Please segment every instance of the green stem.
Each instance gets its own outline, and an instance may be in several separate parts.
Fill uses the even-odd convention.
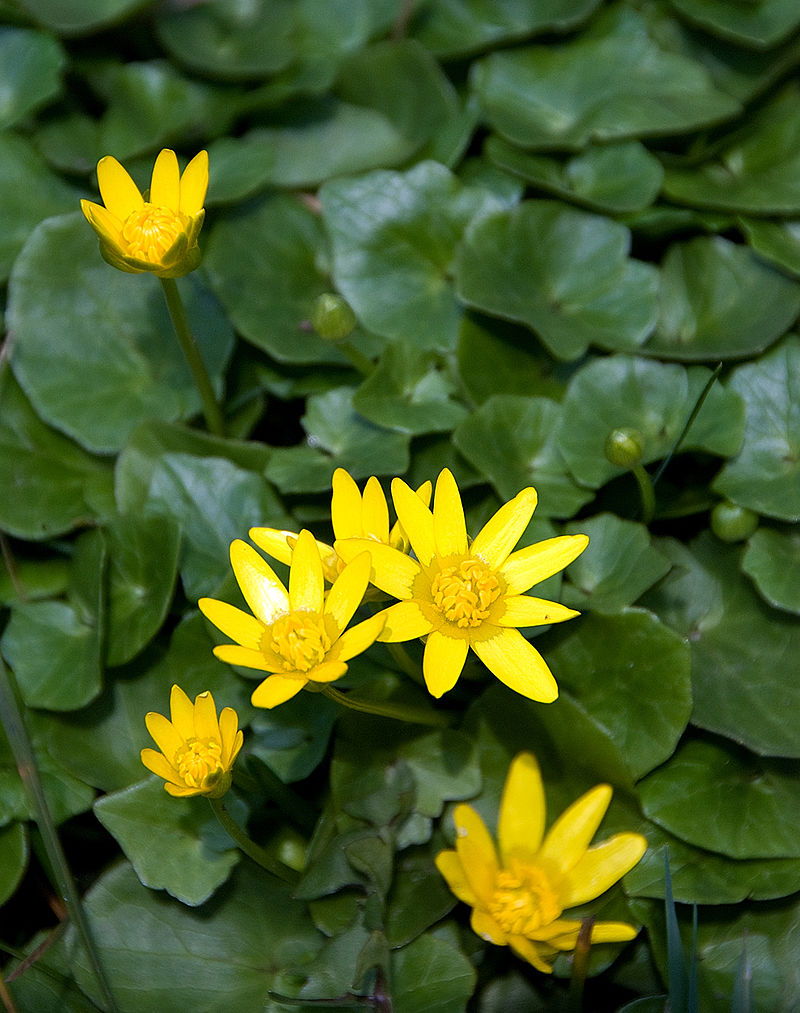
[[[437,727],[447,727],[451,722],[450,717],[444,713],[400,704],[382,703],[355,698],[352,693],[344,693],[328,685],[322,688],[321,692],[330,699],[344,706],[356,711],[377,716],[388,717],[408,722]]]
[[[682,443],[701,408],[711,388],[721,372],[723,362],[719,362],[700,394],[680,434],[667,455],[663,460],[652,481],[653,487],[659,481],[664,471]]]
[[[641,463],[637,463],[630,468],[637,482],[639,488],[642,506],[642,518],[645,525],[648,525],[652,519],[655,508],[655,497],[653,484],[648,473]]]
[[[386,643],[385,645],[399,669],[419,684],[424,686],[424,678],[418,666],[401,643]]]
[[[11,675],[0,659],[0,712],[9,742],[47,852],[57,882],[57,886],[66,904],[70,917],[83,944],[108,1013],[118,1013],[118,1008],[105,973],[84,911],[79,892],[63,851],[40,779],[33,747],[24,724]]]
[[[375,365],[370,359],[359,351],[348,341],[340,341],[336,343],[336,347],[343,353],[358,372],[367,378],[374,371]]]
[[[208,801],[218,820],[227,833],[240,849],[244,853],[260,866],[273,875],[293,885],[298,879],[296,872],[274,858],[252,840],[232,818],[225,807],[223,799],[209,797]]]
[[[160,278],[170,316],[179,342],[194,379],[202,404],[208,430],[213,434],[220,437],[225,437],[223,417],[215,396],[209,376],[189,326],[186,314],[175,279],[169,278]]]

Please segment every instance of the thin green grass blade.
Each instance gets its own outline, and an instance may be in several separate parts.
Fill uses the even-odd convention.
[[[673,895],[668,850],[665,850],[665,915],[667,939],[668,983],[669,1006],[672,1013],[686,1013],[687,977],[682,945]]]

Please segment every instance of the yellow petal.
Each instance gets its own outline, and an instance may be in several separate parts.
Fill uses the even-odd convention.
[[[192,217],[199,213],[204,204],[209,180],[209,170],[208,155],[206,151],[202,150],[189,162],[180,180],[180,212]]]
[[[188,797],[197,796],[203,794],[202,789],[189,787],[184,784],[182,785],[178,785],[168,782],[164,786],[166,791],[173,797]]]
[[[588,849],[568,873],[562,896],[563,906],[567,908],[580,905],[601,895],[636,865],[644,854],[647,847],[647,841],[642,835],[634,833],[620,833],[601,843]]]
[[[525,530],[534,512],[538,498],[535,489],[530,487],[523,490],[513,499],[502,506],[484,526],[474,540],[471,547],[471,553],[484,561],[490,568],[495,569],[503,564]]]
[[[238,716],[235,710],[229,707],[224,707],[219,716],[220,739],[222,746],[222,763],[226,769],[231,766],[241,748],[243,741],[243,734],[238,728]]]
[[[334,472],[332,480],[331,518],[335,539],[355,538],[364,536],[362,522],[362,499],[357,484],[346,470],[338,467]]]
[[[156,159],[152,173],[149,202],[157,207],[165,207],[177,213],[180,209],[181,197],[180,174],[177,158],[174,151],[167,149],[163,149]]]
[[[469,886],[480,901],[484,904],[488,903],[493,894],[498,867],[498,862],[494,844],[482,819],[470,805],[460,804],[454,809],[454,821],[456,829],[456,850]]]
[[[256,617],[266,625],[271,625],[278,616],[285,614],[289,611],[289,596],[282,583],[262,557],[249,544],[237,539],[231,543],[230,550],[231,563],[243,596]]]
[[[309,681],[323,683],[327,683],[335,681],[342,677],[347,671],[347,664],[339,660],[326,660],[302,675]],[[302,673],[294,673],[299,675]]]
[[[196,737],[202,739],[208,738],[221,744],[221,737],[215,704],[210,691],[206,691],[196,696],[194,707],[194,729]]]
[[[291,537],[296,542],[297,534],[293,532],[276,529],[254,527],[249,530],[248,534],[250,538],[257,546],[265,551],[273,558],[287,565],[291,563],[293,549],[287,539]]]
[[[424,615],[416,602],[412,601],[402,601],[384,610],[379,614],[384,617],[384,628],[378,638],[379,642],[395,643],[414,639],[429,634],[433,629],[433,625]]]
[[[170,711],[172,724],[177,732],[185,739],[194,734],[194,706],[186,693],[177,685],[173,685],[170,694]]]
[[[502,627],[522,627],[551,624],[566,621],[579,615],[581,613],[554,602],[521,594],[506,596],[503,601],[506,609],[501,612],[496,620],[497,624]]]
[[[513,950],[515,952],[540,972],[548,974],[552,973],[552,968],[545,958],[542,952],[542,946],[522,936],[514,935],[509,938],[509,944]]]
[[[362,534],[388,544],[389,540],[389,515],[387,502],[380,484],[376,477],[370,477],[365,486],[362,503]]]
[[[546,703],[554,702],[558,695],[558,686],[544,660],[535,648],[515,629],[498,629],[498,634],[489,639],[472,641],[472,648],[487,668],[499,679],[513,690],[534,701]]]
[[[315,539],[310,531],[304,529],[300,533],[293,553],[289,579],[289,602],[291,611],[308,611],[318,613],[322,612],[324,600],[324,583],[322,563]]]
[[[225,635],[239,644],[252,650],[258,650],[265,628],[259,620],[238,608],[227,603],[209,598],[201,598],[198,602],[198,606],[207,619]]]
[[[145,724],[149,733],[158,747],[171,764],[176,754],[184,745],[185,737],[180,734],[166,717],[156,712],[148,712],[145,717]]]
[[[516,854],[533,856],[541,844],[544,833],[546,811],[544,790],[537,760],[531,753],[524,752],[517,755],[512,762],[505,783],[501,802],[498,825],[498,844],[503,865],[508,865],[512,856]]]
[[[444,468],[437,479],[433,512],[434,537],[437,555],[441,557],[455,554],[464,555],[468,548],[468,541],[462,500],[455,480],[449,469]]]
[[[544,540],[512,553],[498,569],[498,573],[507,582],[509,594],[518,594],[526,591],[536,584],[565,568],[587,547],[589,539],[585,534],[560,536]]]
[[[635,938],[638,933],[637,929],[629,924],[621,922],[598,922],[593,925],[591,939],[591,943],[624,942]]]
[[[121,224],[117,218],[103,206],[84,199],[81,203],[81,207],[85,216],[94,229],[104,241],[119,250],[122,243]]]
[[[138,188],[128,173],[118,161],[111,156],[105,156],[99,162],[97,168],[98,183],[102,199],[106,208],[122,223],[134,212],[139,210],[144,206],[144,201]]]
[[[454,686],[462,672],[470,644],[467,639],[449,637],[435,630],[429,634],[425,647],[423,658],[423,673],[428,690],[434,698],[439,698]]]
[[[566,809],[552,825],[545,838],[540,853],[541,857],[553,861],[558,869],[567,874],[584,855],[609,806],[613,792],[609,785],[601,784],[587,792]]]
[[[332,620],[339,636],[345,630],[362,601],[368,585],[371,566],[369,553],[364,552],[358,556],[343,569],[325,598],[324,614]]]
[[[471,926],[474,932],[481,938],[496,945],[506,945],[508,942],[508,935],[504,930],[488,912],[479,908],[474,908],[471,914]]]
[[[392,496],[398,518],[419,561],[426,566],[430,563],[434,556],[436,549],[434,537],[434,523],[432,513],[412,489],[401,479],[395,478],[392,483]]]
[[[374,643],[384,626],[383,613],[378,613],[370,618],[345,631],[333,645],[326,655],[327,660],[347,661],[361,653]]]
[[[447,882],[450,889],[458,899],[473,906],[477,903],[477,899],[467,880],[456,850],[447,850],[439,853],[434,860],[438,869]]]
[[[142,764],[153,773],[165,780],[170,781],[176,784],[183,784],[176,770],[168,761],[162,753],[150,748],[141,749],[140,756]]]
[[[274,662],[261,651],[257,651],[237,645],[221,645],[213,649],[214,655],[221,661],[234,666],[254,669],[267,672],[279,671],[282,665],[279,659],[275,658]]]
[[[251,696],[251,702],[253,706],[266,708],[270,709],[294,697],[306,684],[307,680],[303,678],[289,678],[279,675],[273,675],[258,686]]]
[[[362,552],[367,551],[370,555],[372,566],[369,580],[386,593],[401,600],[411,598],[413,582],[421,571],[418,562],[399,550],[367,538],[351,538],[335,542],[336,553],[348,563]]]

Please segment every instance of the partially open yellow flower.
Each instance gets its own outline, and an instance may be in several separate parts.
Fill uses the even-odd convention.
[[[170,703],[171,721],[159,713],[151,712],[146,715],[145,723],[160,752],[147,747],[141,751],[141,761],[150,770],[165,780],[165,791],[176,797],[200,795],[218,798],[227,792],[231,783],[231,769],[243,743],[243,732],[238,729],[238,716],[234,710],[227,707],[223,709],[218,718],[212,694],[208,691],[197,695],[194,705],[184,691],[174,684],[171,692]]]
[[[499,509],[472,541],[468,538],[459,490],[451,472],[445,468],[437,479],[433,511],[400,479],[393,480],[392,493],[397,516],[408,536],[416,559],[396,548],[365,538],[351,537],[334,543],[338,554],[346,560],[366,550],[372,558],[371,582],[400,601],[385,611],[385,626],[379,640],[394,643],[427,636],[423,659],[423,672],[429,692],[437,698],[452,688],[461,673],[470,647],[496,676],[513,690],[539,702],[552,702],[558,696],[558,687],[544,659],[516,628],[562,622],[579,613],[553,602],[529,596],[523,592],[570,564],[588,544],[588,537],[581,534],[550,538],[515,552],[511,551],[529,523],[537,502],[536,490],[528,487]]]
[[[203,208],[209,176],[207,151],[202,151],[193,158],[181,176],[176,155],[173,150],[165,149],[158,155],[153,169],[150,189],[146,199],[121,164],[111,156],[102,157],[97,167],[99,188],[105,206],[85,200],[81,201],[82,210],[99,237],[101,254],[110,265],[130,273],[149,272],[165,278],[180,277],[192,271],[199,263],[200,253],[197,241],[205,213]]]
[[[612,788],[604,783],[590,790],[565,810],[545,834],[545,796],[538,764],[531,753],[521,753],[512,761],[504,788],[498,822],[498,850],[480,816],[467,804],[455,808],[456,849],[441,851],[435,862],[454,894],[472,907],[471,926],[479,936],[496,945],[507,945],[540,971],[551,973],[551,961],[558,953],[575,949],[582,921],[561,917],[564,911],[596,899],[636,865],[646,851],[647,841],[640,833],[622,832],[590,848],[590,843],[605,814],[612,796]],[[592,926],[591,942],[625,942],[635,937],[636,929],[625,922],[597,922]]]
[[[253,616],[225,602],[209,598],[200,599],[199,606],[205,616],[237,644],[217,646],[213,652],[221,660],[233,665],[269,672],[270,676],[256,688],[251,697],[254,706],[271,708],[293,697],[310,682],[324,684],[337,680],[347,672],[347,661],[362,652],[374,642],[383,627],[382,613],[374,616],[349,629],[347,627],[361,602],[368,584],[370,565],[368,554],[362,553],[345,566],[326,595],[322,562],[316,541],[310,531],[304,530],[298,536],[292,555],[288,591],[263,558],[247,543],[236,539],[230,546],[231,562],[239,585]]]

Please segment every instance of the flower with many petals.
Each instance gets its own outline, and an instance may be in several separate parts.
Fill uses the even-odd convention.
[[[97,167],[99,189],[105,206],[85,200],[81,201],[82,211],[100,239],[100,253],[111,266],[130,273],[151,273],[164,278],[180,277],[192,271],[199,264],[200,254],[197,239],[204,220],[204,204],[209,176],[207,152],[202,151],[193,158],[181,176],[175,151],[163,149],[157,158],[153,169],[150,190],[145,198],[122,165],[112,156],[102,157]]]
[[[437,480],[432,512],[400,478],[392,482],[392,494],[398,518],[409,538],[416,559],[388,545],[356,537],[336,541],[336,552],[345,559],[369,550],[373,566],[370,581],[400,601],[384,611],[385,625],[379,641],[398,642],[426,636],[422,668],[428,689],[437,698],[452,688],[462,671],[470,646],[492,673],[515,691],[540,702],[553,702],[559,689],[545,661],[517,628],[565,621],[579,614],[559,604],[524,594],[528,589],[570,564],[588,544],[587,536],[580,534],[552,538],[512,552],[531,518],[537,502],[536,490],[528,487],[499,509],[472,541],[468,538],[460,493],[450,470],[444,469]]]
[[[644,836],[626,831],[590,847],[590,843],[608,808],[613,789],[604,783],[590,790],[565,810],[545,834],[545,798],[540,772],[534,755],[522,752],[512,761],[504,787],[499,815],[497,849],[482,819],[469,805],[461,804],[453,811],[456,830],[455,850],[441,851],[435,861],[453,893],[472,907],[471,926],[478,935],[495,945],[509,945],[518,955],[546,974],[552,970],[550,962],[558,953],[575,949],[582,921],[562,917],[564,911],[596,899],[638,863],[647,848]],[[592,926],[592,943],[628,941],[637,933],[628,923],[599,921]]]
[[[327,594],[324,590],[323,564],[317,543],[310,531],[304,530],[297,537],[291,560],[288,591],[263,558],[247,543],[237,539],[230,546],[231,563],[242,593],[253,614],[249,614],[227,603],[208,598],[199,600],[199,607],[206,617],[237,644],[217,646],[213,652],[221,660],[234,665],[271,673],[253,692],[251,699],[254,706],[271,708],[293,697],[308,683],[327,684],[340,678],[347,670],[347,661],[362,652],[374,642],[383,627],[383,615],[379,614],[346,629],[363,598],[369,581],[370,562],[367,553],[360,554],[341,570]]]
[[[141,750],[141,761],[150,770],[165,780],[165,790],[173,796],[180,797],[199,795],[218,798],[226,793],[231,783],[231,769],[243,743],[243,732],[238,729],[238,716],[232,708],[224,708],[218,718],[212,694],[208,691],[197,695],[194,704],[180,687],[173,685],[170,698],[171,720],[156,712],[147,713],[145,720],[147,728],[161,752],[148,748]]]

